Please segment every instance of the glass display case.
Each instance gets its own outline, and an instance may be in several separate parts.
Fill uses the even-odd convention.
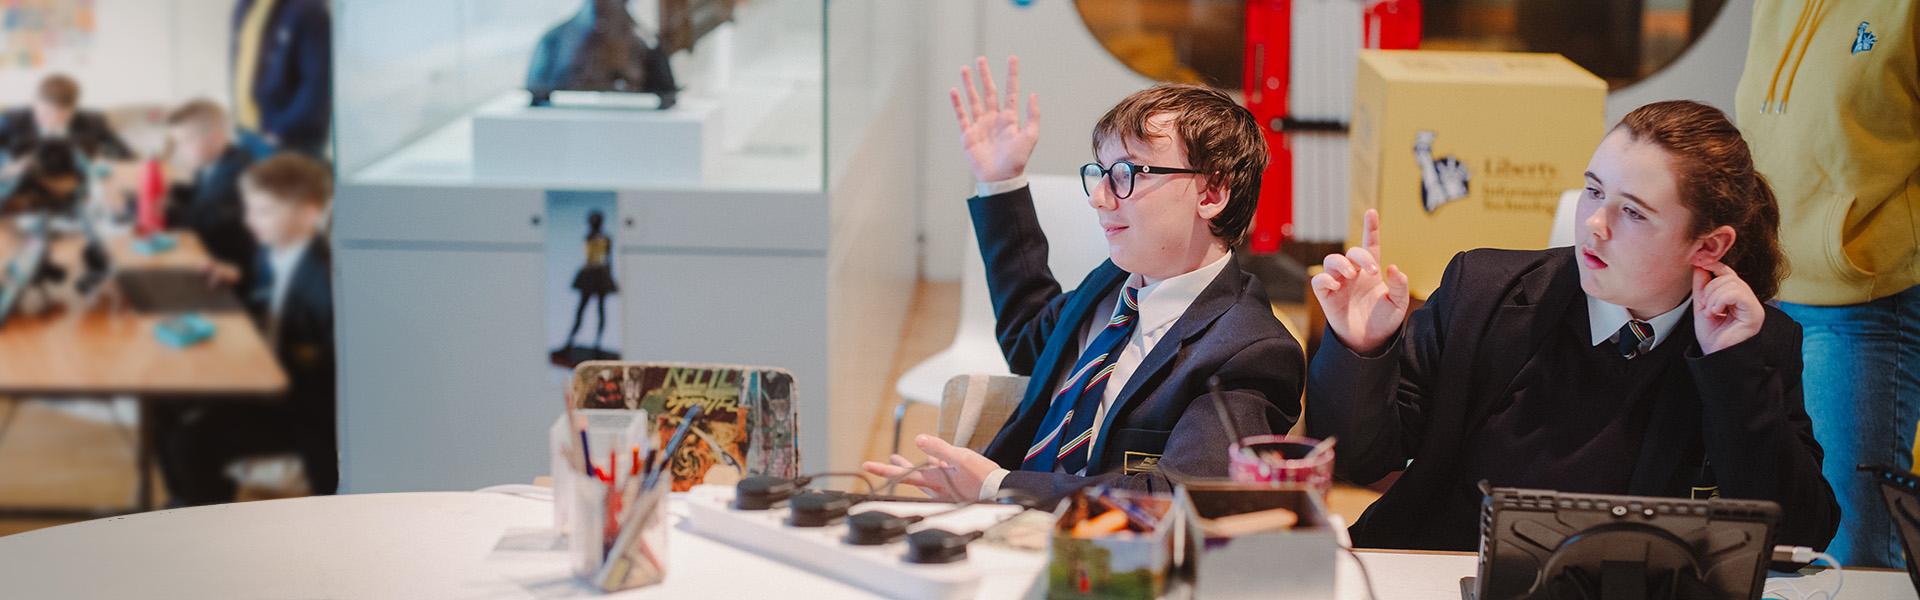
[[[650,186],[821,190],[825,166],[825,3],[821,0],[432,0],[399,2],[344,0],[337,2],[337,159],[348,181],[472,184]]]
[[[544,425],[560,406],[558,379],[583,360],[610,358],[772,366],[794,373],[801,462],[811,472],[856,461],[885,389],[883,350],[897,343],[916,277],[915,208],[920,96],[911,69],[924,3],[879,0],[336,0],[336,156],[340,174],[331,224],[339,320],[342,487],[351,492],[473,488],[546,472]]]

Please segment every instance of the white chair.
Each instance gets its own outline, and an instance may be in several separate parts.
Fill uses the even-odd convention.
[[[279,453],[243,457],[228,463],[224,473],[239,487],[237,499],[268,499],[297,497],[310,495],[312,491],[306,477],[304,463],[297,453]]]
[[[955,375],[968,374],[1009,375],[1009,371],[995,335],[995,320],[986,280],[984,263],[977,246],[970,236],[964,255],[959,319],[952,344],[904,372],[895,388],[900,400],[894,415],[893,451],[899,451],[902,421],[909,403],[939,406],[947,381]],[[1050,246],[1048,264],[1063,290],[1072,290],[1087,273],[1107,258],[1107,245],[1078,177],[1036,175],[1028,177],[1037,215]]]
[[[1029,381],[1028,377],[978,374],[957,374],[946,383],[937,426],[937,435],[953,444],[982,452],[1018,407]]]
[[[1577,203],[1585,190],[1577,188],[1563,192],[1560,198],[1555,214],[1553,227],[1550,233],[1548,248],[1571,246],[1575,244]]]

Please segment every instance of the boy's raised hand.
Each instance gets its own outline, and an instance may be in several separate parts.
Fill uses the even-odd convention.
[[[1036,144],[1039,131],[1039,112],[1036,95],[1028,94],[1026,124],[1021,124],[1017,107],[1019,92],[1018,57],[1009,57],[1006,95],[1002,95],[993,80],[986,57],[982,56],[975,60],[984,89],[984,98],[976,87],[972,68],[963,67],[961,72],[965,93],[963,101],[961,88],[950,89],[950,98],[961,130],[963,146],[976,181],[983,182],[1003,181],[1022,175]]]
[[[1346,255],[1330,254],[1324,260],[1324,271],[1314,276],[1310,284],[1331,328],[1341,342],[1357,353],[1368,354],[1376,352],[1393,337],[1407,318],[1409,303],[1408,278],[1394,265],[1382,265],[1380,261],[1378,212],[1370,209],[1364,215],[1362,246],[1348,249]]]

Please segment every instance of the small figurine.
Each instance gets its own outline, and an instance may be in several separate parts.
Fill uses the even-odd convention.
[[[572,288],[579,293],[579,302],[564,346],[552,354],[552,364],[569,368],[586,360],[610,360],[619,358],[618,354],[604,350],[601,346],[606,328],[606,298],[619,290],[611,268],[612,242],[603,230],[605,217],[601,210],[591,210],[587,217],[588,233],[585,239],[585,262],[572,281]],[[583,324],[583,318],[590,301],[597,301],[597,318],[594,344],[588,348],[576,348],[574,340]]]
[[[573,17],[556,25],[542,36],[532,56],[526,83],[532,106],[549,106],[554,90],[652,93],[660,98],[659,108],[663,111],[675,105],[678,90],[667,59],[668,49],[647,44],[638,34],[639,24],[627,11],[623,0],[587,0],[581,10]]]

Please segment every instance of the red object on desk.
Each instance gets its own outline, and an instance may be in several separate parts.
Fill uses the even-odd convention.
[[[157,159],[150,159],[143,164],[141,184],[139,188],[136,207],[136,233],[143,237],[165,230],[164,203],[166,192],[166,184],[161,162]]]

